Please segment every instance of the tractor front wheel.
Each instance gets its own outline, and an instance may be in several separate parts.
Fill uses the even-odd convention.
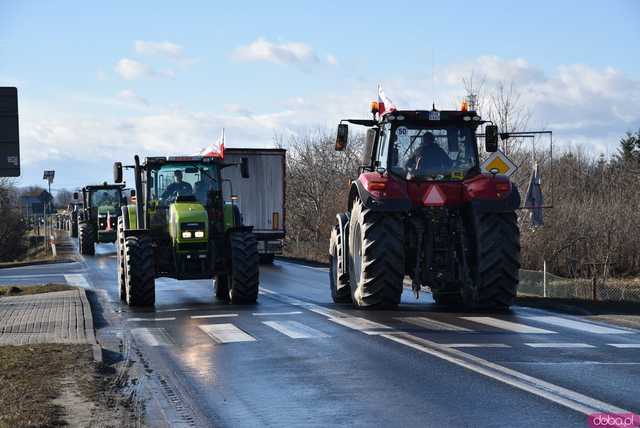
[[[259,257],[256,238],[254,234],[250,232],[233,232],[230,237],[230,249],[231,255],[230,271],[225,275],[221,275],[227,277],[227,285],[229,300],[233,303],[255,303],[258,297],[259,283]]]
[[[155,278],[154,257],[153,250],[150,238],[143,236],[130,236],[124,240],[124,258],[126,294],[127,305],[140,307],[151,306],[155,305]]]
[[[352,208],[349,227],[348,270],[352,299],[356,307],[363,308],[373,307],[382,308],[395,307],[400,301],[403,288],[404,270],[405,265],[403,241],[404,237],[404,228],[402,220],[398,214],[373,211],[364,207],[360,200],[355,200]]]
[[[95,255],[95,249],[93,228],[90,223],[80,223],[79,228],[79,244],[80,254],[85,255]]]
[[[334,303],[352,303],[351,292],[349,284],[349,276],[346,267],[342,266],[343,256],[345,249],[343,237],[339,230],[339,226],[334,226],[331,233],[329,253],[330,271],[329,270],[331,295]],[[340,270],[343,273],[339,274]]]

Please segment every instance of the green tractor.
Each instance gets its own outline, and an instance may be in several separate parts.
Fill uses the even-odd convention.
[[[124,166],[120,162],[114,163],[114,180],[122,183],[124,167],[133,169],[135,178],[135,203],[123,207],[117,227],[118,280],[121,298],[130,306],[153,306],[155,302],[155,277],[168,277],[180,280],[214,278],[214,289],[217,298],[235,303],[253,303],[257,300],[259,281],[259,258],[256,239],[251,226],[243,226],[239,208],[230,201],[223,201],[222,182],[232,187],[231,181],[221,179],[222,168],[241,166],[242,177],[248,178],[248,167],[244,164],[230,164],[217,157],[190,156],[184,157],[148,157],[143,164],[136,154],[134,165]]]
[[[83,255],[95,255],[95,243],[112,243],[116,241],[116,234],[117,220],[120,215],[123,202],[123,197],[122,193],[124,186],[123,184],[107,184],[106,182],[100,185],[90,185],[82,188],[82,205],[77,205],[75,217],[77,217],[77,234],[80,253]],[[74,193],[74,199],[78,199],[77,193]]]

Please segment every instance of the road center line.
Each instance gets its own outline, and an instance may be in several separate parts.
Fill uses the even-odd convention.
[[[256,312],[251,314],[254,316],[274,316],[291,315],[295,315],[303,313],[300,311],[291,311],[289,312]]]
[[[594,348],[595,346],[589,344],[583,343],[556,343],[548,342],[546,343],[543,342],[539,343],[525,343],[525,345],[530,347],[537,348]]]
[[[511,348],[511,346],[506,344],[498,343],[455,343],[451,344],[442,344],[449,348]]]
[[[140,322],[149,321],[153,322],[168,321],[172,321],[177,319],[174,317],[165,317],[163,318],[128,318],[127,321],[130,322]]]
[[[193,315],[189,317],[192,319],[204,319],[215,318],[232,317],[236,317],[239,315],[236,313],[231,313],[227,314],[218,314],[198,315]]]
[[[541,397],[586,415],[602,412],[615,413],[628,413],[628,411],[551,383],[530,376],[455,349],[449,348],[445,345],[440,344],[405,333],[395,333],[393,334],[384,334],[380,336],[385,338],[439,358],[517,388]]]

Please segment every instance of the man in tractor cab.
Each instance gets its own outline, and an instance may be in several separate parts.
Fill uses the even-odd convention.
[[[408,159],[405,166],[412,176],[416,176],[429,175],[436,171],[446,171],[451,168],[452,162],[446,152],[435,142],[435,138],[431,132],[427,132],[422,136],[420,146],[416,148],[412,155]]]
[[[182,170],[175,170],[174,173],[175,182],[170,184],[162,194],[162,199],[166,199],[172,197],[191,195],[193,194],[193,190],[192,185],[188,183],[183,181],[183,174]]]

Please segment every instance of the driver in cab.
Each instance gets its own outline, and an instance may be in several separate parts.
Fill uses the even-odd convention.
[[[429,174],[438,171],[445,171],[451,168],[451,160],[444,150],[436,143],[432,133],[428,132],[421,137],[421,143],[409,158],[406,164],[406,168],[412,176]]]
[[[180,170],[176,170],[174,173],[175,182],[171,183],[162,194],[162,199],[166,199],[170,197],[184,196],[193,194],[193,190],[192,185],[188,183],[183,181],[183,172]]]

